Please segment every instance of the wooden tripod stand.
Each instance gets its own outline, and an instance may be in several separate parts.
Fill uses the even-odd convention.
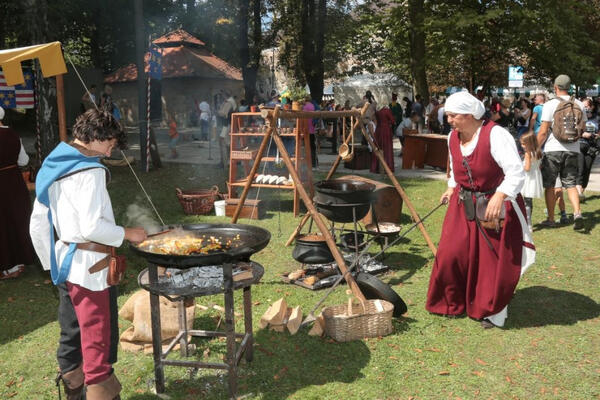
[[[290,243],[300,231],[309,218],[313,219],[324,238],[341,272],[355,297],[361,300],[366,300],[353,277],[349,272],[345,261],[330,231],[320,217],[310,197],[302,185],[301,180],[284,145],[277,129],[277,122],[278,118],[289,119],[305,118],[309,119],[320,118],[332,118],[355,117],[357,121],[349,135],[352,135],[355,127],[360,127],[361,131],[381,163],[394,186],[409,209],[414,221],[421,221],[408,197],[387,165],[381,151],[361,124],[363,118],[370,104],[365,104],[361,110],[335,111],[282,111],[279,105],[273,110],[261,109],[262,116],[270,123],[266,134],[265,134],[258,150],[257,158],[252,166],[249,177],[254,177],[257,171],[264,152],[270,139],[273,139],[298,191],[298,192],[308,211],[288,241]],[[236,223],[253,181],[249,178],[246,183],[233,216],[231,222]],[[422,223],[419,223],[419,227],[429,247],[435,255],[436,249]],[[338,155],[326,179],[331,179],[341,161],[342,156]]]

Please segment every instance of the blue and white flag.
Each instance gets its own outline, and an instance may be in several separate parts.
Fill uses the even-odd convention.
[[[154,46],[150,46],[149,51],[149,74],[152,79],[160,80],[162,77],[162,51],[158,47]]]

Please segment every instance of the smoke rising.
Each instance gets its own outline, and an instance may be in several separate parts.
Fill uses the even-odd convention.
[[[148,234],[156,233],[162,230],[160,223],[154,218],[154,215],[150,209],[136,204],[132,204],[128,206],[126,213],[127,222],[127,226],[140,226],[144,228]]]

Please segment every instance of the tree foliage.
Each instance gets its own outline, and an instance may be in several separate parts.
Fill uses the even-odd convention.
[[[600,0],[567,1],[555,0],[452,0],[442,1],[424,0],[422,9],[426,48],[425,54],[416,54],[411,45],[411,30],[415,28],[410,19],[410,6],[413,0],[382,1],[378,0],[368,0],[363,4],[360,16],[360,30],[372,35],[360,35],[351,44],[350,52],[359,55],[357,67],[366,70],[380,69],[395,72],[399,77],[415,80],[414,71],[411,75],[411,62],[425,66],[429,83],[435,88],[455,85],[473,89],[478,86],[506,86],[508,65],[524,65],[527,80],[546,83],[559,73],[567,73],[580,85],[592,83],[600,74],[600,58],[598,54],[600,10]]]

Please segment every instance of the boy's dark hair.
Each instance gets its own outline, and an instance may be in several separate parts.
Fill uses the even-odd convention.
[[[87,144],[95,140],[101,141],[105,141],[113,139],[117,139],[117,147],[124,150],[127,146],[127,137],[120,124],[113,116],[110,112],[92,108],[78,117],[73,127],[73,137]]]

